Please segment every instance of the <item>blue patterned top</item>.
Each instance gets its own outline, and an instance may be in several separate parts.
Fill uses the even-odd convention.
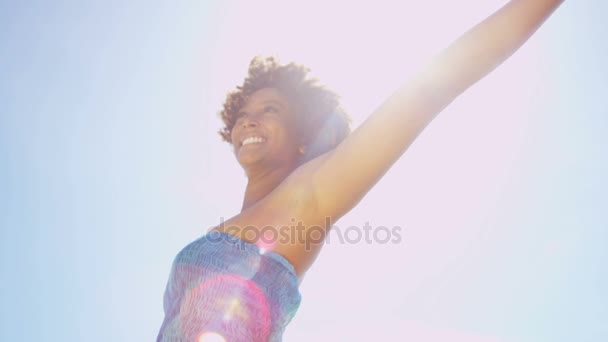
[[[164,297],[164,307],[165,317],[156,342],[174,341],[195,342],[218,341],[232,342],[247,341],[281,341],[284,330],[295,314],[301,301],[297,278],[293,266],[281,255],[271,252],[265,252],[256,246],[226,233],[212,232],[191,243],[178,253],[173,263]]]

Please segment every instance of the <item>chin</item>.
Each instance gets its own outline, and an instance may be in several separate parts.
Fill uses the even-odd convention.
[[[240,155],[237,154],[236,158],[240,165],[244,168],[248,166],[259,164],[264,162],[264,156],[260,154],[257,154],[248,153]]]

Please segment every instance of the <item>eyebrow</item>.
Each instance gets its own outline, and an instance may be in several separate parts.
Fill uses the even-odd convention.
[[[264,101],[263,104],[274,104],[284,109],[285,109],[285,106],[281,103],[275,100],[266,100],[268,101]]]
[[[267,100],[262,102],[262,105],[273,104],[277,105],[277,106],[284,110],[286,109],[285,105],[280,102],[276,100]],[[238,111],[237,115],[245,115],[247,112],[242,109]]]

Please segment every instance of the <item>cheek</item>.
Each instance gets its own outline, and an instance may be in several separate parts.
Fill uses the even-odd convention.
[[[282,135],[283,146],[290,147],[297,146],[299,143],[297,130],[294,129],[289,127],[284,128],[281,133]]]
[[[231,141],[232,147],[232,151],[236,154],[239,148],[238,143],[233,137],[232,139],[232,143]]]
[[[233,129],[231,131],[230,137],[232,144],[236,146],[236,131],[237,130]]]
[[[291,130],[290,135],[292,142],[299,147],[301,144],[302,146],[302,139],[303,135],[302,132],[297,128],[299,127],[293,126]]]

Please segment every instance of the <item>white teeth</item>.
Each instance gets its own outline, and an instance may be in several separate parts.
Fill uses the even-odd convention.
[[[257,143],[261,143],[265,141],[265,139],[261,137],[253,136],[255,137],[250,137],[243,140],[242,145],[243,146],[250,144]]]

